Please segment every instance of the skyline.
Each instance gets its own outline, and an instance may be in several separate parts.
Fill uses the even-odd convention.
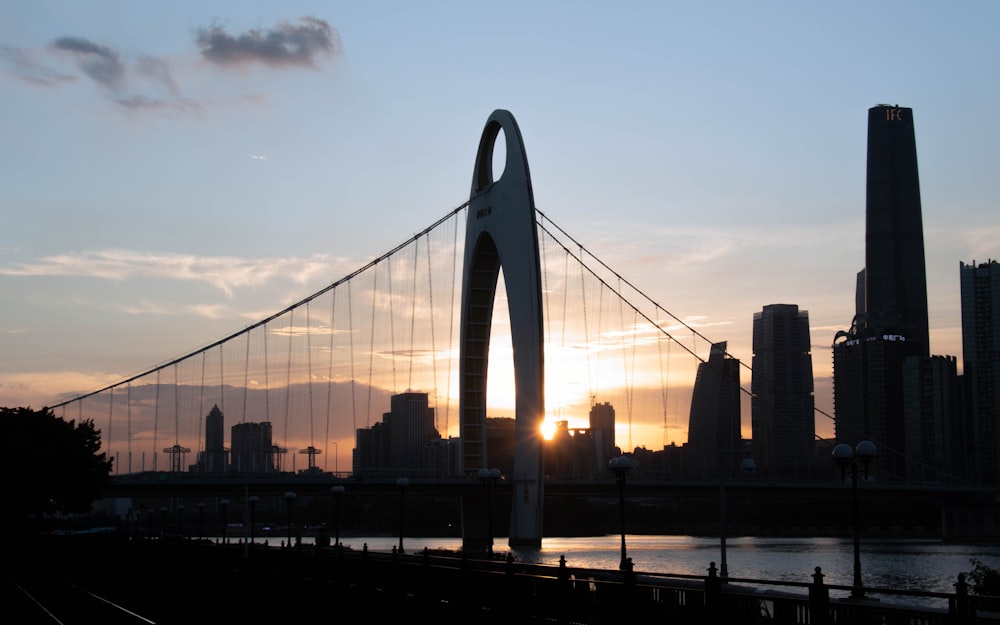
[[[886,102],[913,109],[926,249],[931,353],[961,358],[959,264],[997,259],[1000,124],[988,113],[1000,104],[1000,47],[989,27],[1000,8],[986,3],[909,7],[905,14],[856,2],[829,9],[777,2],[762,10],[730,2],[695,8],[673,3],[509,5],[499,14],[479,5],[439,2],[417,7],[392,2],[389,12],[359,3],[181,3],[135,7],[115,3],[13,2],[0,8],[0,77],[6,96],[3,211],[7,219],[0,245],[1,328],[0,405],[42,407],[65,393],[86,393],[198,348],[286,307],[364,265],[467,200],[476,149],[485,119],[496,108],[511,110],[523,135],[537,207],[628,280],[749,365],[753,314],[770,304],[794,304],[809,314],[818,408],[829,413],[833,334],[851,325],[856,274],[864,266],[866,118],[869,107]]]

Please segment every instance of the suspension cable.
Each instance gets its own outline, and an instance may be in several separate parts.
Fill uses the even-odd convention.
[[[430,240],[428,236],[426,245],[428,284],[428,296],[429,300],[431,340],[432,388],[435,406],[435,408],[438,400],[437,374],[436,361],[437,361],[436,352],[435,332],[434,321],[435,317],[434,310],[431,249]],[[437,410],[435,410],[435,422],[437,419]],[[435,423],[435,429],[438,423]]]
[[[335,319],[336,303],[336,289],[331,293],[331,311],[330,328],[329,351],[328,374],[326,412],[326,426],[325,445],[328,450],[330,446],[332,408],[332,393],[334,374],[334,339],[336,331]],[[339,446],[335,445],[335,455],[334,462],[336,468],[339,454]],[[323,468],[327,468],[326,461]],[[325,457],[329,459],[329,454]]]
[[[146,376],[205,351],[221,345],[239,336],[282,316],[287,313],[323,295],[333,289],[345,283],[375,266],[380,262],[404,248],[419,237],[433,230],[453,216],[467,208],[471,200],[467,200],[414,236],[356,270],[301,300],[253,324],[204,346],[189,352],[112,384],[69,399],[52,404],[51,409],[58,408],[104,392],[110,388],[123,385]]]
[[[408,358],[408,369],[407,392],[414,390],[412,386],[413,365],[414,351],[416,306],[417,282],[417,268],[419,255],[419,239],[414,241],[414,251],[411,285],[410,335],[410,342]]]

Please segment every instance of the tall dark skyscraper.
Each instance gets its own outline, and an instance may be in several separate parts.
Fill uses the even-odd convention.
[[[906,446],[904,386],[904,363],[909,358],[928,358],[930,354],[925,259],[915,137],[912,109],[897,106],[879,105],[868,110],[868,120],[865,267],[859,272],[855,297],[856,313],[849,330],[838,332],[834,340],[834,396],[836,440],[853,445],[865,438],[872,439],[879,447],[879,463],[885,477],[903,479],[906,472]]]
[[[708,360],[698,365],[691,403],[687,444],[684,449],[684,472],[687,477],[698,479],[718,477],[720,465],[727,452],[741,449],[740,374],[740,361],[726,354],[727,342],[712,344]]]
[[[963,373],[967,395],[968,425],[971,430],[974,472],[976,481],[991,483],[1000,482],[1000,263],[991,260],[985,263],[966,265],[960,262],[963,358]]]
[[[865,285],[865,309],[869,322],[890,328],[906,342],[906,354],[929,357],[927,288],[920,193],[912,109],[885,105],[879,105],[869,109],[868,123],[866,209]]]
[[[761,312],[755,313],[753,321],[752,402],[752,429],[753,453],[759,474],[770,478],[803,479],[810,477],[815,465],[815,408],[808,312],[800,310],[795,304],[774,304],[764,306]]]

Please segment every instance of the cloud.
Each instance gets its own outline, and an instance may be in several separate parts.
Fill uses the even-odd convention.
[[[118,92],[124,79],[125,70],[117,53],[106,46],[99,45],[82,38],[65,36],[57,39],[52,43],[52,47],[57,50],[67,52],[75,56],[79,69],[100,85],[113,92]]]
[[[173,78],[170,67],[164,60],[151,56],[142,56],[137,61],[135,67],[136,72],[141,77],[147,79],[160,86],[168,90],[172,94],[177,95],[179,90]]]
[[[338,55],[342,49],[339,34],[324,20],[313,17],[301,17],[298,24],[281,22],[269,30],[253,29],[240,34],[231,34],[221,26],[217,25],[197,30],[196,39],[203,58],[212,63],[223,66],[238,66],[258,63],[274,67],[295,66],[314,67],[318,56],[325,55]]]
[[[183,95],[170,63],[160,57],[144,54],[128,59],[113,46],[99,44],[82,36],[66,35],[53,40],[48,47],[50,51],[72,60],[81,74],[94,82],[121,111],[130,114],[144,112],[186,114],[199,113],[213,102],[211,96],[197,99]],[[284,21],[267,30],[255,29],[240,33],[231,33],[221,26],[216,25],[196,30],[195,40],[200,56],[215,66],[236,67],[259,64],[276,68],[289,67],[315,67],[320,56],[336,56],[342,52],[340,35],[325,20],[307,16],[294,23]],[[8,46],[0,46],[0,69],[22,81],[45,86],[57,86],[62,83],[76,81],[80,76],[55,70],[40,63],[32,52]],[[240,102],[253,102],[264,96],[243,96]]]
[[[7,73],[21,80],[34,84],[46,86],[56,86],[63,83],[75,81],[76,77],[58,72],[39,63],[29,51],[7,46],[0,46],[0,60],[6,67]]]
[[[274,279],[302,284],[311,283],[328,276],[332,279],[340,276],[339,270],[347,265],[344,259],[319,255],[309,259],[289,258],[272,258],[246,259],[231,257],[203,257],[175,254],[152,254],[120,250],[104,250],[45,257],[34,263],[23,263],[8,267],[0,267],[0,275],[32,277],[85,277],[116,281],[129,279],[150,278],[207,283],[231,297],[237,288],[250,288],[260,286]]]
[[[144,54],[129,66],[124,62],[117,51],[108,46],[100,45],[81,37],[65,36],[57,39],[50,46],[57,52],[72,55],[79,69],[109,95],[110,100],[127,112],[154,111],[187,113],[201,111],[201,106],[195,99],[180,97],[180,91],[167,61]]]
[[[195,112],[202,110],[201,104],[196,100],[188,98],[181,98],[170,100],[151,98],[139,95],[129,96],[130,97],[114,98],[116,103],[129,111],[142,111],[146,110],[153,111],[176,112],[180,113]]]

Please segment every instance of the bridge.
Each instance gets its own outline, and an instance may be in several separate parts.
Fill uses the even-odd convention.
[[[407,437],[433,444],[424,453],[393,440],[390,451],[412,471],[410,485],[431,489],[454,489],[474,483],[479,471],[495,467],[496,450],[489,449],[488,417],[495,411],[514,418],[513,464],[504,468],[511,545],[540,545],[546,489],[594,488],[594,483],[558,486],[544,477],[543,428],[559,421],[580,423],[595,405],[614,406],[610,435],[596,441],[595,457],[602,461],[641,446],[666,447],[687,429],[695,378],[720,346],[621,276],[535,206],[525,146],[512,114],[498,109],[487,120],[476,156],[470,198],[400,245],[317,292],[230,335],[100,389],[82,394],[69,393],[51,406],[64,419],[92,420],[101,431],[103,450],[115,459],[115,487],[138,497],[158,486],[131,478],[147,474],[170,474],[169,488],[207,493],[232,484],[232,477],[212,478],[222,465],[243,473],[250,467],[279,475],[356,474],[363,465],[362,434],[392,428],[386,417],[396,415],[394,397],[425,393],[429,402],[402,427]],[[222,421],[245,427],[247,439],[224,444]],[[737,381],[742,413],[748,415],[752,392]],[[429,465],[446,479],[430,483],[416,479]],[[268,477],[254,487],[289,487]],[[504,137],[505,155],[497,160],[498,138]],[[718,492],[714,482],[704,482],[698,488]],[[483,528],[462,527],[472,539]],[[307,488],[308,480],[296,479],[296,489]],[[321,480],[315,488],[329,488],[330,480]],[[613,493],[614,482],[598,486]]]

